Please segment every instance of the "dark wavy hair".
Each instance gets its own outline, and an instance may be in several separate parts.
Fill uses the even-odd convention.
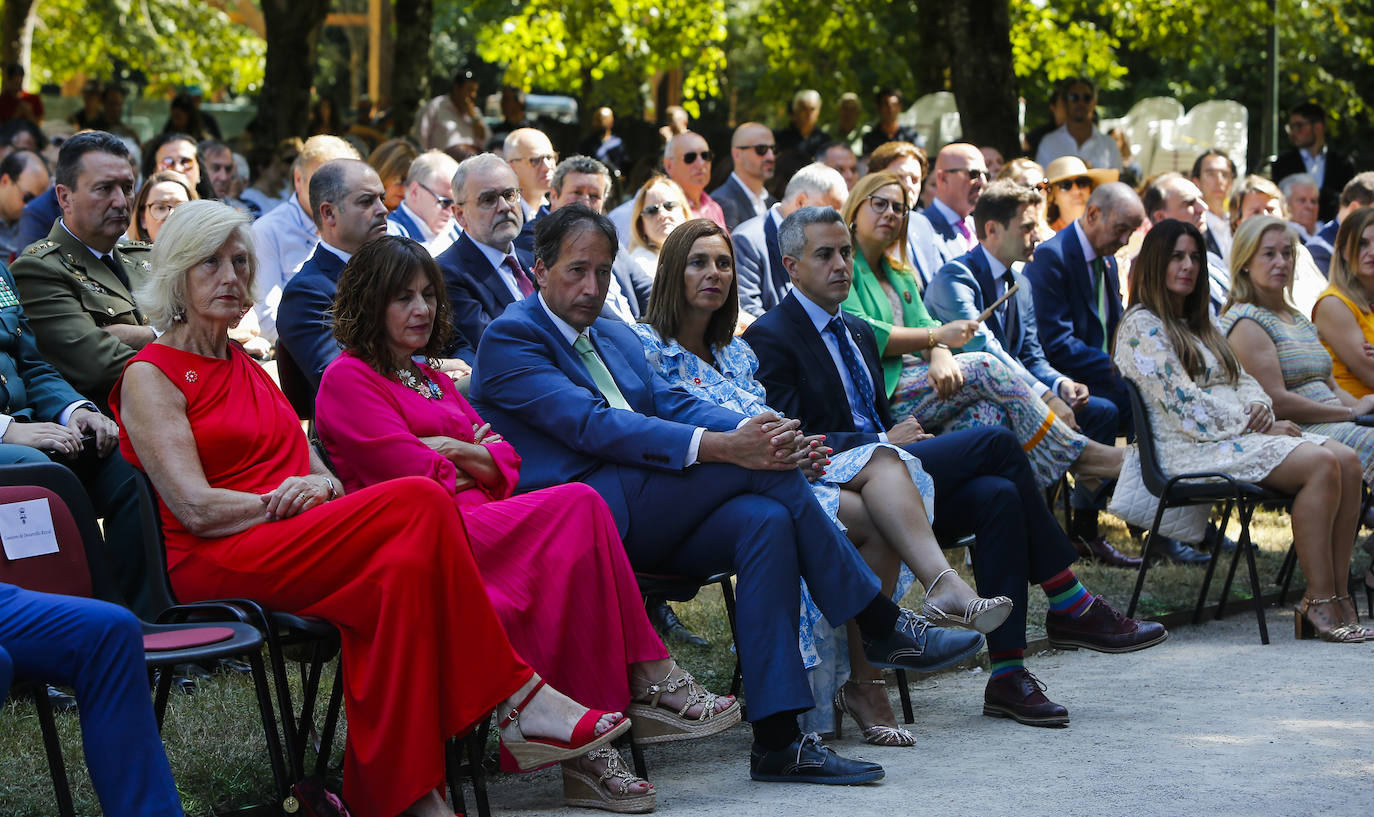
[[[665,240],[659,253],[657,269],[647,309],[641,321],[653,327],[665,341],[678,337],[687,308],[685,288],[685,270],[693,245],[701,238],[719,236],[723,238],[733,259],[735,254],[732,240],[728,232],[713,221],[700,218],[687,221],[673,230]],[[737,275],[732,275],[725,303],[713,313],[706,326],[705,341],[711,348],[722,348],[730,343],[738,317],[739,305]]]
[[[436,305],[433,328],[428,343],[418,351],[431,361],[444,356],[454,337],[450,308],[442,274],[433,258],[423,246],[408,238],[388,235],[368,241],[350,259],[341,274],[332,310],[333,334],[342,347],[385,376],[390,377],[390,362],[385,315],[388,305],[402,290],[417,270],[422,270],[435,291]]]

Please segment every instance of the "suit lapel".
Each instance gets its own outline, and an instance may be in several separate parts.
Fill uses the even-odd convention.
[[[851,419],[844,390],[843,382],[829,351],[811,319],[794,295],[789,293],[782,301],[779,307],[794,326],[791,336],[800,339],[802,348],[810,359],[809,366],[811,372],[820,374],[822,381],[822,392],[830,401],[844,404],[842,411],[837,412],[837,416]]]
[[[485,287],[503,308],[511,305],[515,300],[499,273],[494,269],[485,255],[465,232],[459,240],[462,245],[462,252],[464,256],[464,263],[467,269],[474,271],[474,278]]]
[[[985,309],[997,300],[996,285],[990,269],[980,251],[976,248],[959,259],[971,270],[978,285],[982,300],[980,305]],[[1005,348],[1007,344],[1008,334],[998,315],[994,313],[988,317],[987,322],[994,335]]]
[[[770,210],[764,214],[764,231],[769,263],[769,279],[772,284],[773,294],[787,292],[790,279],[783,264],[778,235],[778,228],[774,221]],[[777,305],[775,303],[767,306]]]
[[[515,305],[512,309],[525,309],[529,320],[545,333],[559,368],[576,384],[598,394],[599,390],[577,353],[566,340],[558,328],[552,321],[537,298],[530,298]]]
[[[646,392],[643,382],[632,375],[633,370],[631,365],[616,345],[604,337],[594,325],[587,330],[598,353],[615,381],[627,403],[636,411],[646,414],[653,414],[653,408]]]

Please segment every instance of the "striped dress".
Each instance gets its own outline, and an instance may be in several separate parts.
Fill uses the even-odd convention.
[[[1318,337],[1317,329],[1308,319],[1297,313],[1290,313],[1292,321],[1287,321],[1269,309],[1254,304],[1240,303],[1234,305],[1220,318],[1221,330],[1228,336],[1237,322],[1243,319],[1251,319],[1265,330],[1275,345],[1285,387],[1288,391],[1321,403],[1340,405],[1340,400],[1327,384],[1332,376],[1332,359]],[[1353,448],[1361,459],[1366,484],[1374,480],[1374,428],[1361,426],[1351,422],[1300,423],[1303,430],[1335,439]]]

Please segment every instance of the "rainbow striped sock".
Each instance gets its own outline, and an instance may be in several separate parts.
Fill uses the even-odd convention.
[[[1069,568],[1040,584],[1049,601],[1050,608],[1049,612],[1053,615],[1064,615],[1075,618],[1085,613],[1093,598]]]
[[[1024,649],[1015,649],[1002,651],[989,651],[989,657],[991,664],[991,672],[990,679],[994,680],[1024,667]]]

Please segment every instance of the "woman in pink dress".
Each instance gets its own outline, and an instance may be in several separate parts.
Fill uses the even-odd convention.
[[[349,491],[402,476],[426,476],[450,492],[460,512],[489,595],[513,645],[550,682],[579,701],[629,709],[637,739],[646,744],[701,737],[729,728],[741,718],[737,701],[708,693],[674,662],[645,615],[638,587],[609,509],[595,491],[577,482],[515,496],[521,460],[514,449],[486,426],[446,376],[415,359],[438,357],[453,332],[441,273],[426,250],[409,239],[389,236],[367,243],[341,273],[334,309],[335,334],[345,352],[324,371],[316,404],[316,425],[333,463]],[[653,786],[625,770],[616,751],[607,747],[563,764],[565,796],[570,803],[619,811],[647,811],[653,807]]]

